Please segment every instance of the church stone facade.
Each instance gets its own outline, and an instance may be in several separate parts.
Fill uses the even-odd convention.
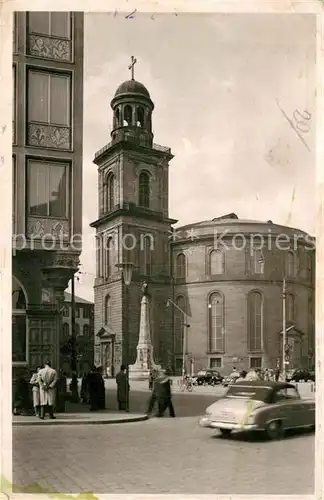
[[[287,342],[289,346],[289,368],[312,365],[314,361],[314,241],[301,231],[267,222],[241,220],[234,214],[174,229],[175,220],[169,218],[168,206],[169,162],[174,158],[169,148],[153,143],[152,116],[154,105],[146,88],[140,83],[132,79],[121,84],[111,102],[113,126],[110,142],[95,154],[94,163],[98,166],[99,186],[99,218],[91,224],[96,230],[95,329],[95,363],[115,374],[122,362],[130,364],[135,363],[139,329],[141,290],[144,280],[148,285],[151,308],[152,334],[155,362],[169,368],[175,373],[181,373],[184,346],[187,372],[213,367],[225,373],[235,365],[240,368],[261,367],[275,368],[282,360],[282,341],[283,279],[286,283]],[[131,262],[134,266],[132,279],[129,286],[125,286],[120,265]],[[226,235],[218,241],[220,234]]]

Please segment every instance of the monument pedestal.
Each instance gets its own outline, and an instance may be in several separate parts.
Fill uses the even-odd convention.
[[[139,341],[137,347],[137,356],[135,364],[129,366],[129,380],[148,380],[150,376],[150,372],[155,369],[156,370],[160,368],[160,366],[155,364],[153,356],[153,347],[151,342],[150,327],[150,306],[148,296],[144,295],[141,302],[140,321]]]

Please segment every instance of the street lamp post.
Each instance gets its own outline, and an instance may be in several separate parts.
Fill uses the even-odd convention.
[[[128,319],[129,311],[129,305],[128,288],[131,282],[133,269],[135,265],[129,262],[124,263],[116,264],[117,268],[121,269],[123,279],[125,286],[126,294],[126,308],[125,306],[126,314],[126,326],[125,331],[128,335],[123,335],[123,362],[126,366],[127,392],[126,393],[126,408],[129,412],[129,393],[128,389],[129,379],[129,317]]]
[[[288,361],[286,361],[286,356],[289,356],[289,348],[287,345],[287,338],[286,315],[286,280],[283,276],[282,291],[282,332],[283,336],[282,343],[282,371],[284,380],[286,380],[286,364],[288,364]],[[261,256],[258,262],[264,267],[265,259],[261,250]]]
[[[185,374],[185,368],[186,352],[187,334],[187,330],[190,326],[188,323],[188,317],[186,312],[181,309],[178,305],[169,298],[166,303],[166,307],[169,307],[171,303],[174,307],[175,307],[182,313],[183,317],[184,328],[183,339],[183,346],[182,351],[183,349],[182,358],[182,377],[184,380]]]

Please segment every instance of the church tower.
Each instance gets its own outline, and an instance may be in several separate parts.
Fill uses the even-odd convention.
[[[172,294],[172,284],[170,264],[170,237],[171,227],[176,221],[168,217],[168,176],[169,162],[173,157],[170,148],[153,143],[152,116],[154,105],[146,87],[134,79],[134,67],[136,60],[133,56],[130,67],[132,78],[119,86],[111,102],[113,124],[110,142],[95,154],[94,163],[98,166],[99,208],[98,219],[90,225],[96,229],[96,276],[94,288],[95,292],[95,363],[103,367],[103,371],[114,375],[122,363],[131,364],[135,362],[139,330],[142,282],[147,282],[151,309],[152,342],[156,361],[166,367],[171,363],[172,351],[172,318],[170,310],[166,308],[166,301]],[[131,283],[126,287],[121,266],[126,263],[134,264]]]

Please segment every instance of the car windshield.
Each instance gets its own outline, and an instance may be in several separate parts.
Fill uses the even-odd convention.
[[[199,371],[198,374],[198,376],[202,376],[206,374],[206,371]]]
[[[267,387],[261,386],[253,386],[235,385],[231,385],[228,390],[225,397],[228,398],[245,398],[264,402],[268,402],[270,398],[272,390]]]

